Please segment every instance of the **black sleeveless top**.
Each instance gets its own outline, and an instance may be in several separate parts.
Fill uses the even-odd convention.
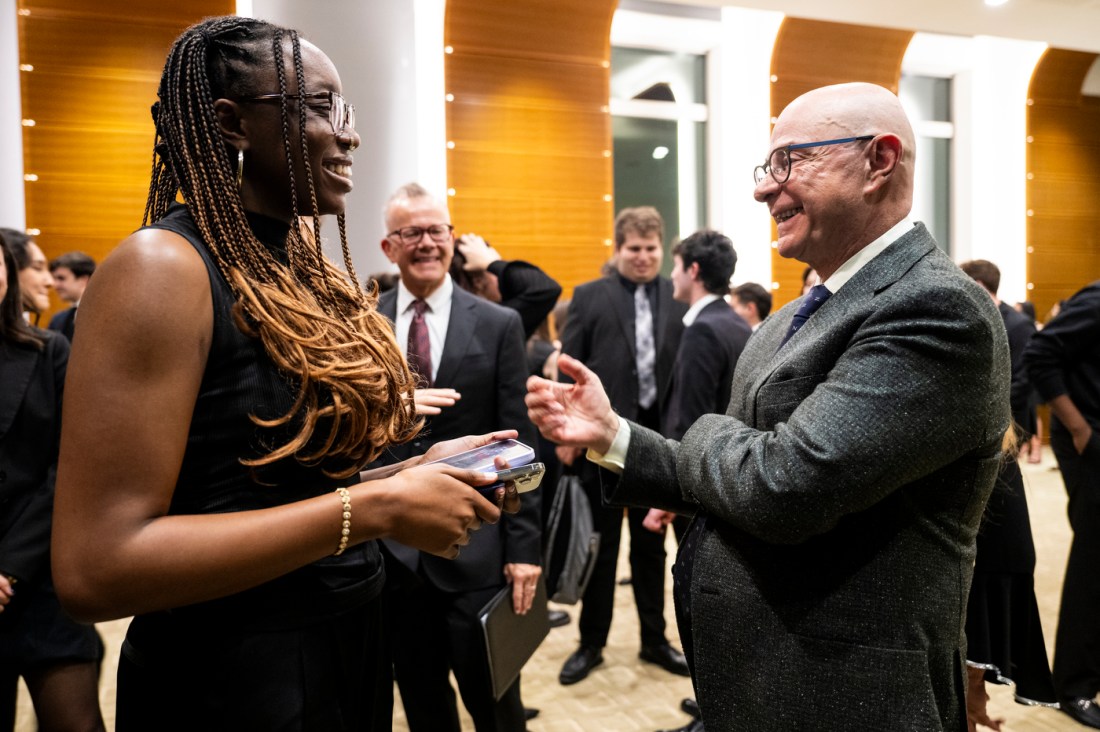
[[[172,515],[225,513],[277,506],[332,492],[340,485],[356,482],[335,480],[324,475],[320,467],[309,467],[291,458],[255,468],[242,465],[241,458],[257,458],[284,444],[296,429],[294,424],[275,429],[260,428],[250,418],[272,419],[283,416],[295,401],[297,379],[278,370],[259,340],[245,336],[236,325],[232,311],[236,298],[216,265],[185,205],[175,205],[151,228],[169,230],[187,239],[202,257],[208,270],[213,304],[213,335],[207,362],[191,420],[186,449],[169,511]],[[351,547],[341,556],[322,559],[255,588],[225,598],[171,611],[177,618],[243,625],[259,629],[282,629],[316,622],[372,600],[381,590],[384,574],[377,541]],[[290,227],[284,222],[249,213],[249,223],[256,236],[280,261],[286,261],[285,240]],[[339,503],[333,498],[333,551],[339,539]]]

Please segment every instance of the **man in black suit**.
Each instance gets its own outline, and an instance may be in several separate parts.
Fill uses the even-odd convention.
[[[615,410],[624,416],[657,429],[661,428],[661,405],[667,394],[687,306],[672,299],[672,282],[659,275],[663,254],[663,220],[652,206],[621,210],[615,222],[615,273],[576,287],[562,336],[562,352],[577,358],[602,377]],[[565,463],[574,465],[588,493],[601,543],[593,574],[584,595],[580,621],[580,646],[566,661],[558,678],[562,684],[577,683],[603,661],[602,652],[610,629],[623,510],[603,505],[600,470],[587,460],[579,460],[580,450],[566,449],[558,451]],[[631,541],[630,560],[634,595],[640,622],[642,659],[680,675],[688,675],[686,660],[666,639],[664,614],[665,558],[664,539],[642,527],[647,510],[634,507],[628,511]],[[604,471],[602,481],[615,480],[614,474]]]
[[[1034,388],[1051,409],[1050,443],[1061,471],[1069,499],[1068,513],[1073,535],[1062,592],[1055,644],[1053,676],[1061,710],[1083,725],[1100,730],[1100,708],[1095,701],[1100,688],[1100,624],[1096,623],[1100,604],[1100,578],[1096,570],[1100,557],[1100,282],[1093,282],[1064,302],[1058,315],[1032,337],[1024,357]]]
[[[731,307],[750,327],[753,331],[757,330],[771,311],[773,301],[770,292],[761,285],[754,282],[750,282],[737,286],[731,293]]]
[[[68,252],[49,262],[49,269],[54,281],[54,286],[59,297],[73,306],[52,316],[48,329],[60,332],[71,342],[73,337],[76,312],[85,289],[96,266],[94,259],[83,252]]]
[[[448,561],[386,540],[389,620],[393,635],[395,673],[411,732],[460,732],[458,711],[448,674],[453,670],[464,703],[479,731],[513,732],[526,729],[517,680],[498,702],[493,697],[478,612],[507,582],[513,583],[513,606],[521,614],[530,609],[540,572],[540,509],[537,491],[525,495],[521,511],[475,533],[456,560]],[[521,441],[533,446],[536,436],[523,408],[524,383],[527,373],[522,325],[518,314],[455,287],[447,272],[455,249],[448,210],[416,183],[400,187],[386,205],[383,251],[400,269],[399,285],[381,296],[378,309],[394,321],[398,340],[424,386],[451,388],[462,394],[455,404],[428,418],[424,431],[412,442],[392,449],[387,460],[395,462],[422,452],[436,442],[480,431],[518,429]],[[419,352],[418,329],[425,329],[428,353]]]

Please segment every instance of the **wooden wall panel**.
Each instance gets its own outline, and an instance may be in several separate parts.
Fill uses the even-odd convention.
[[[897,92],[903,58],[914,31],[880,28],[787,17],[782,22],[773,51],[772,66],[771,114],[774,120],[793,99],[810,90],[832,84],[860,81],[878,84]],[[772,254],[772,280],[779,285],[772,295],[775,309],[801,295],[802,273],[806,265],[796,260],[782,258],[774,248]],[[773,242],[776,235],[773,222]]]
[[[20,43],[22,117],[35,123],[23,129],[27,229],[39,229],[36,239],[49,259],[71,250],[85,251],[100,262],[118,242],[140,225],[149,181],[153,128],[149,108],[156,98],[156,89],[168,47],[181,30],[206,16],[235,12],[235,0],[184,0],[171,3],[135,3],[118,0],[19,0],[18,28]],[[54,310],[67,306],[55,297]]]
[[[1027,130],[1027,277],[1030,288],[1029,297],[1041,319],[1056,302],[1069,296],[1086,284],[1100,277],[1100,210],[1095,206],[1100,197],[1100,98],[1082,96],[1082,82],[1098,54],[1049,48],[1035,68],[1029,90]]]
[[[574,285],[593,278],[609,255],[613,216],[609,90],[610,24],[616,0],[448,0],[445,19],[446,92],[454,97],[447,106],[448,184],[453,191],[449,206],[458,231],[475,231],[499,247],[505,257],[531,260],[560,282],[568,298]]]

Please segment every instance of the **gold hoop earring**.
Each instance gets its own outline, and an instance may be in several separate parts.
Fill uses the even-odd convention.
[[[244,159],[244,154],[243,150],[238,150],[236,178],[237,189],[241,191],[243,179]]]

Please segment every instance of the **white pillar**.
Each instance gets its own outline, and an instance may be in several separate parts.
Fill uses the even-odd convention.
[[[996,263],[1001,272],[1000,299],[1010,303],[1027,299],[1026,280],[1026,149],[1027,92],[1034,68],[1046,47],[1045,43],[979,36],[973,39],[972,70],[956,76],[956,135],[953,148],[955,158],[953,181],[961,189],[957,192],[953,233],[956,260],[985,259]]]
[[[327,0],[323,3],[307,3],[296,0],[251,0],[251,16],[296,29],[331,57],[340,74],[345,97],[356,107],[356,127],[363,145],[353,153],[355,188],[348,198],[347,219],[348,239],[358,273],[362,279],[374,272],[392,269],[379,247],[384,233],[381,210],[389,194],[401,184],[415,180],[445,199],[446,176],[445,115],[443,72],[443,19],[445,0]],[[334,221],[324,223],[328,254],[339,262],[337,230]]]
[[[16,0],[0,0],[0,99],[6,100],[0,107],[0,185],[0,226],[21,230],[25,227],[26,215],[25,208],[22,121]]]
[[[783,13],[727,7],[722,9],[723,42],[715,53],[717,70],[717,87],[711,89],[711,155],[709,205],[711,224],[731,238],[738,255],[738,261],[733,281],[738,284],[751,281],[760,283],[770,291],[773,281],[771,267],[772,232],[771,219],[766,207],[754,199],[753,168],[765,160],[769,150],[770,135],[771,83],[770,78],[772,53]]]

